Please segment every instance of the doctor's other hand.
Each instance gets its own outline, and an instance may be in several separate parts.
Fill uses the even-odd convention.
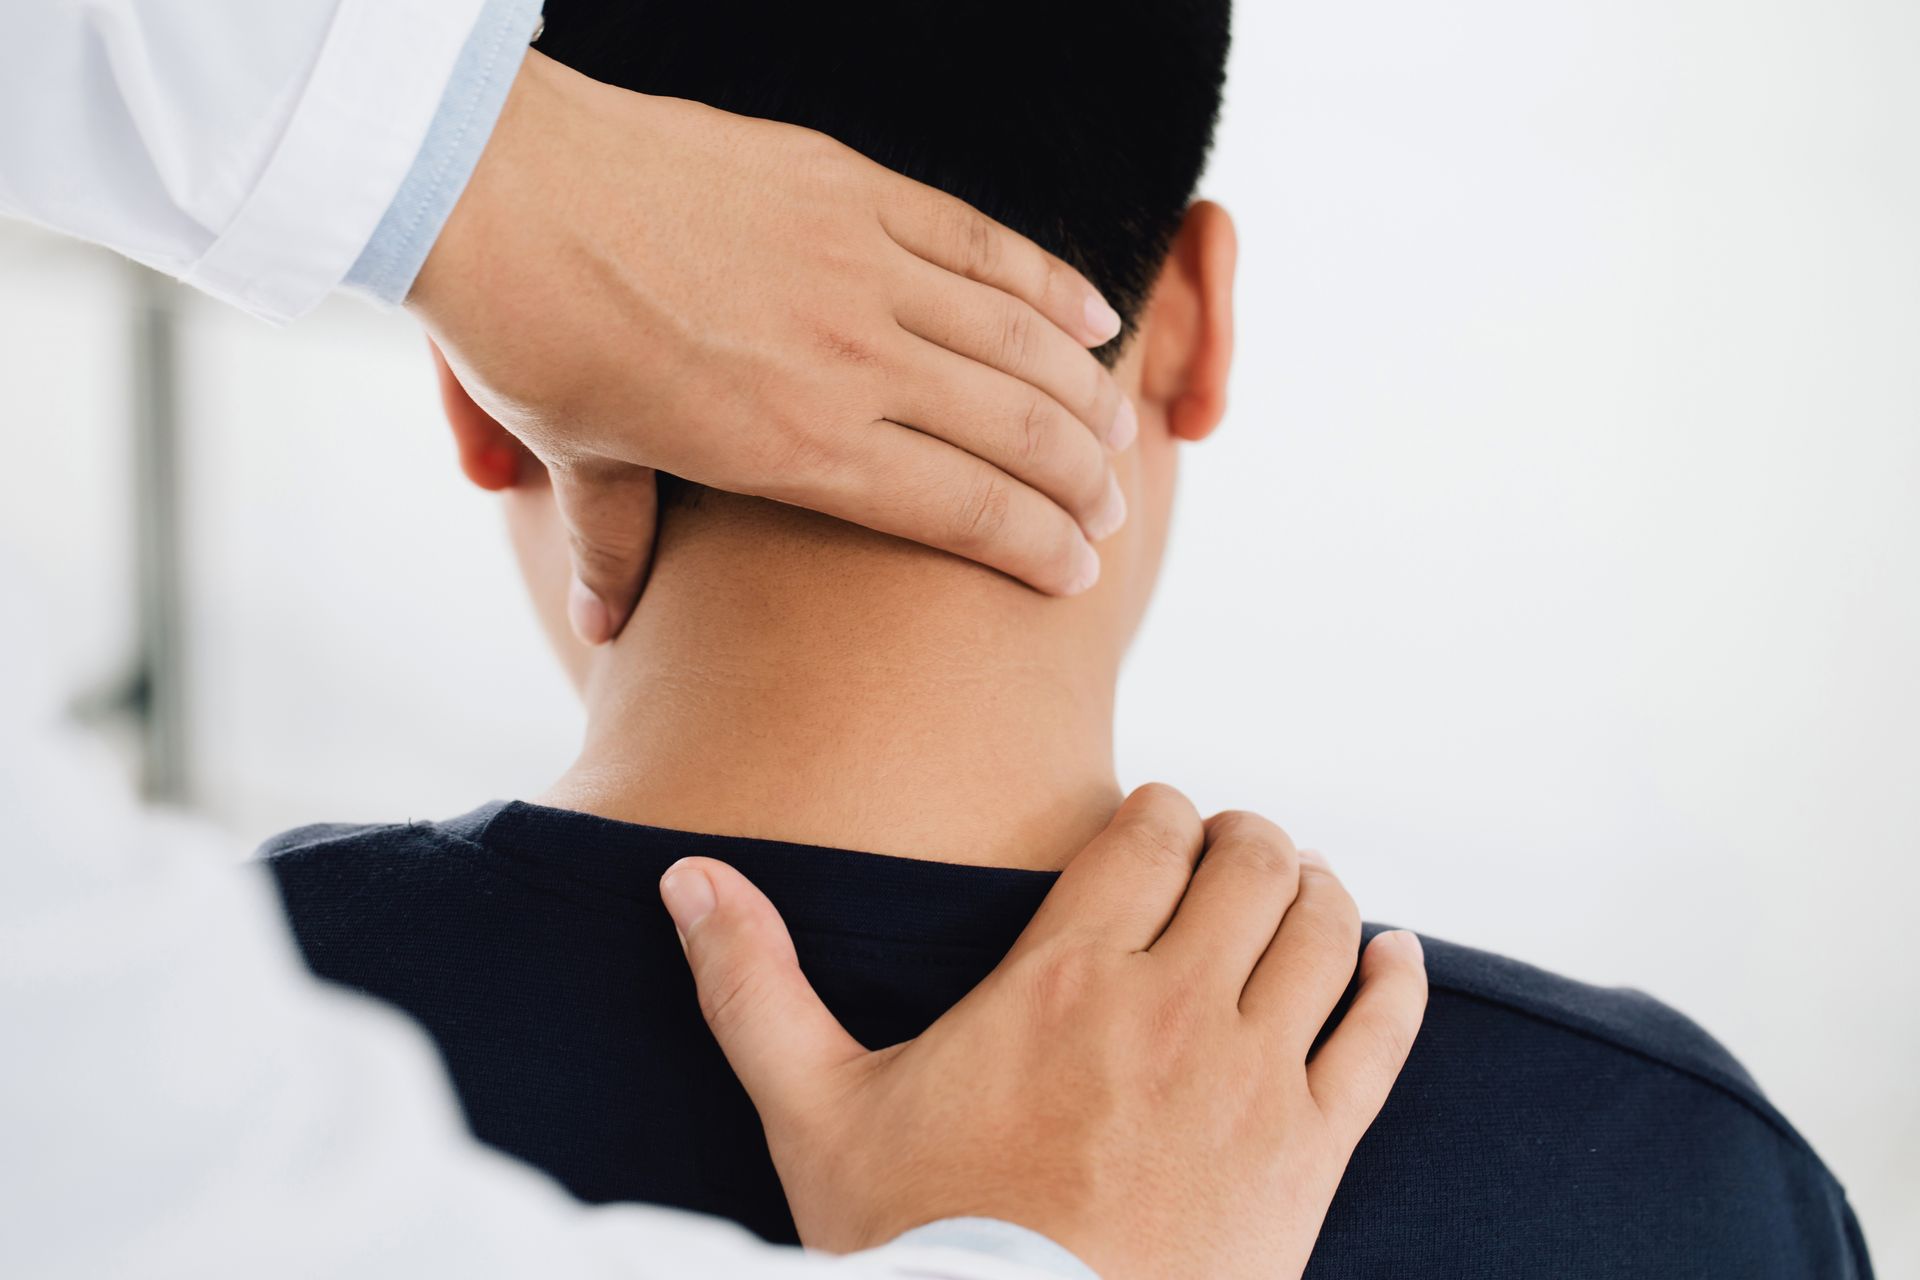
[[[713,1032],[758,1109],[802,1241],[835,1252],[875,1245],[932,1220],[983,1215],[1029,1227],[1070,1248],[1107,1280],[1297,1276],[1302,1272],[1353,1149],[1386,1100],[1425,1013],[1424,954],[1412,933],[1382,933],[1360,954],[1361,922],[1350,896],[1318,856],[1298,853],[1281,829],[1249,813],[1225,813],[1203,823],[1180,793],[1152,785],[1133,793],[1104,833],[1069,865],[1001,966],[918,1039],[871,1053],[847,1034],[810,989],[776,909],[734,870],[705,858],[681,861],[661,881]],[[1312,1046],[1352,980],[1357,956],[1360,982],[1349,1011],[1316,1053]]]
[[[628,518],[636,504],[651,513],[652,467],[707,485],[803,506],[979,560],[1050,594],[1072,594],[1092,585],[1100,565],[1092,544],[1125,520],[1110,457],[1132,439],[1138,419],[1113,379],[1089,350],[1117,336],[1121,320],[1075,270],[957,200],[889,171],[819,133],[602,85],[536,52],[528,54],[481,160],[407,299],[478,404],[534,451],[549,470],[574,544],[576,629],[592,644],[618,634],[636,602],[650,554],[651,521]]]

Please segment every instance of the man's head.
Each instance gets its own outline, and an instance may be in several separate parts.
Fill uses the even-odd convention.
[[[642,93],[687,98],[727,111],[815,128],[890,168],[957,196],[1073,263],[1129,319],[1140,314],[1205,163],[1220,102],[1229,32],[1230,0],[838,0],[831,4],[796,4],[786,0],[722,3],[549,0],[540,51],[595,79]]]
[[[1042,628],[1084,657],[1118,658],[1147,600],[1164,538],[1173,482],[1175,441],[1202,439],[1221,418],[1231,345],[1232,225],[1219,208],[1188,204],[1207,155],[1220,98],[1228,36],[1229,0],[1089,0],[1085,3],[965,3],[960,0],[857,0],[825,6],[548,0],[541,52],[603,82],[819,129],[889,167],[957,195],[1075,265],[1123,314],[1124,334],[1101,353],[1141,411],[1140,440],[1116,464],[1132,517],[1102,548],[1102,583],[1085,599],[1048,602],[984,569],[774,504],[671,486],[651,583],[636,622],[667,607],[673,583],[696,580],[706,588],[743,577],[790,585],[806,580],[808,598],[873,609],[874,617],[998,611],[1040,639]],[[513,530],[543,619],[577,672],[586,661],[566,637],[564,548],[533,462],[504,469],[452,386],[448,402],[469,474],[492,488],[514,481]]]

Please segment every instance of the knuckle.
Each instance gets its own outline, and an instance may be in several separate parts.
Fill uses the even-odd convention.
[[[1112,472],[1104,455],[1094,446],[1081,457],[1076,457],[1073,462],[1076,474],[1073,486],[1077,511],[1089,514],[1098,511],[1107,499]]]
[[[770,435],[769,475],[796,481],[827,474],[844,463],[836,432],[797,416],[777,420],[777,425]]]
[[[610,538],[597,534],[590,536],[575,531],[570,537],[572,557],[577,572],[589,586],[602,586],[624,579],[633,574],[642,552],[634,539]]]
[[[1006,483],[997,472],[989,472],[969,482],[952,516],[951,542],[956,547],[968,552],[977,551],[993,544],[1005,530],[1010,514],[1011,496]]]
[[[1043,395],[1034,393],[1029,395],[1021,415],[1014,443],[1016,460],[1023,470],[1030,473],[1042,462],[1049,452],[1056,425],[1053,408]]]
[[[1362,921],[1357,905],[1351,894],[1335,874],[1326,868],[1303,864],[1302,871],[1313,876],[1312,885],[1321,910],[1331,918],[1338,921],[1343,929],[1350,930],[1357,945]]]
[[[1200,821],[1191,803],[1184,794],[1166,784],[1148,783],[1134,792],[1134,803],[1127,830],[1131,842],[1163,850],[1177,850],[1183,862],[1187,859],[1187,852],[1200,842],[1202,834]]]
[[[1043,1010],[1060,1011],[1086,1003],[1099,979],[1099,957],[1090,947],[1075,945],[1052,948],[1038,957],[1031,966],[1028,979],[1036,1005]]]
[[[1286,839],[1286,833],[1258,814],[1249,814],[1243,810],[1230,810],[1213,819],[1208,830],[1208,851],[1230,856],[1276,875],[1289,875],[1299,862],[1293,842]]]
[[[1051,256],[1043,255],[1040,262],[1040,277],[1039,282],[1042,296],[1050,300],[1065,300],[1077,289],[1069,280],[1067,270],[1061,262]]]
[[[1217,815],[1210,825],[1211,844],[1245,849],[1250,856],[1290,866],[1295,858],[1294,847],[1283,830],[1266,818],[1248,811],[1230,810]]]
[[[1159,1000],[1154,1003],[1150,1016],[1151,1044],[1156,1047],[1162,1059],[1177,1062],[1182,1057],[1180,1050],[1195,1039],[1198,1028],[1208,1007],[1206,984],[1198,973],[1186,974],[1168,983]]]
[[[751,1021],[762,1002],[759,988],[747,972],[735,972],[723,976],[710,987],[703,983],[700,987],[700,1003],[703,1014],[716,1037],[726,1038],[737,1028]]]
[[[982,216],[962,206],[957,214],[961,221],[961,237],[969,273],[979,278],[989,277],[997,273],[1002,257],[1000,238],[991,224]]]
[[[827,321],[815,321],[812,326],[814,342],[832,358],[838,362],[864,367],[878,366],[883,360],[883,352],[869,334],[852,325]]]
[[[725,451],[703,481],[716,487],[804,505],[817,500],[822,488],[848,474],[858,427],[874,421],[870,405],[858,390],[866,380],[835,375],[829,381],[844,384],[840,395],[833,394],[833,388],[815,383],[785,397],[758,394],[750,404],[755,428],[734,452]]]
[[[1358,913],[1350,901],[1343,907],[1335,903],[1321,908],[1300,911],[1298,926],[1304,934],[1303,940],[1310,951],[1325,955],[1325,963],[1350,973],[1357,964],[1362,927]],[[1293,922],[1291,912],[1287,922]]]
[[[1129,846],[1135,859],[1153,869],[1176,868],[1185,871],[1191,863],[1192,841],[1180,826],[1172,822],[1150,821],[1141,825],[1135,832]]]
[[[1169,784],[1157,782],[1149,782],[1138,787],[1132,794],[1132,799],[1143,813],[1159,812],[1177,815],[1191,812],[1191,803],[1184,794]]]
[[[1028,308],[1016,302],[1010,302],[1003,308],[999,349],[1001,367],[1010,370],[1026,369],[1032,361],[1036,336],[1034,313]]]

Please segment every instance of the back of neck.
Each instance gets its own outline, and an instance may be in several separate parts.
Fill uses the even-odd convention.
[[[621,638],[600,655],[588,687],[589,728],[581,757],[542,801],[632,822],[984,865],[1058,867],[1100,831],[1119,803],[1111,746],[1113,684],[1118,662],[1080,602],[1049,601],[986,569],[790,508],[712,494],[693,512],[669,512],[642,605]]]

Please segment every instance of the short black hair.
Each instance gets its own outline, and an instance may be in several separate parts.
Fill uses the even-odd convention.
[[[958,196],[1073,264],[1107,297],[1132,331],[1204,168],[1220,106],[1229,41],[1231,0],[570,0],[547,0],[539,51],[603,83],[820,130],[885,166]]]

